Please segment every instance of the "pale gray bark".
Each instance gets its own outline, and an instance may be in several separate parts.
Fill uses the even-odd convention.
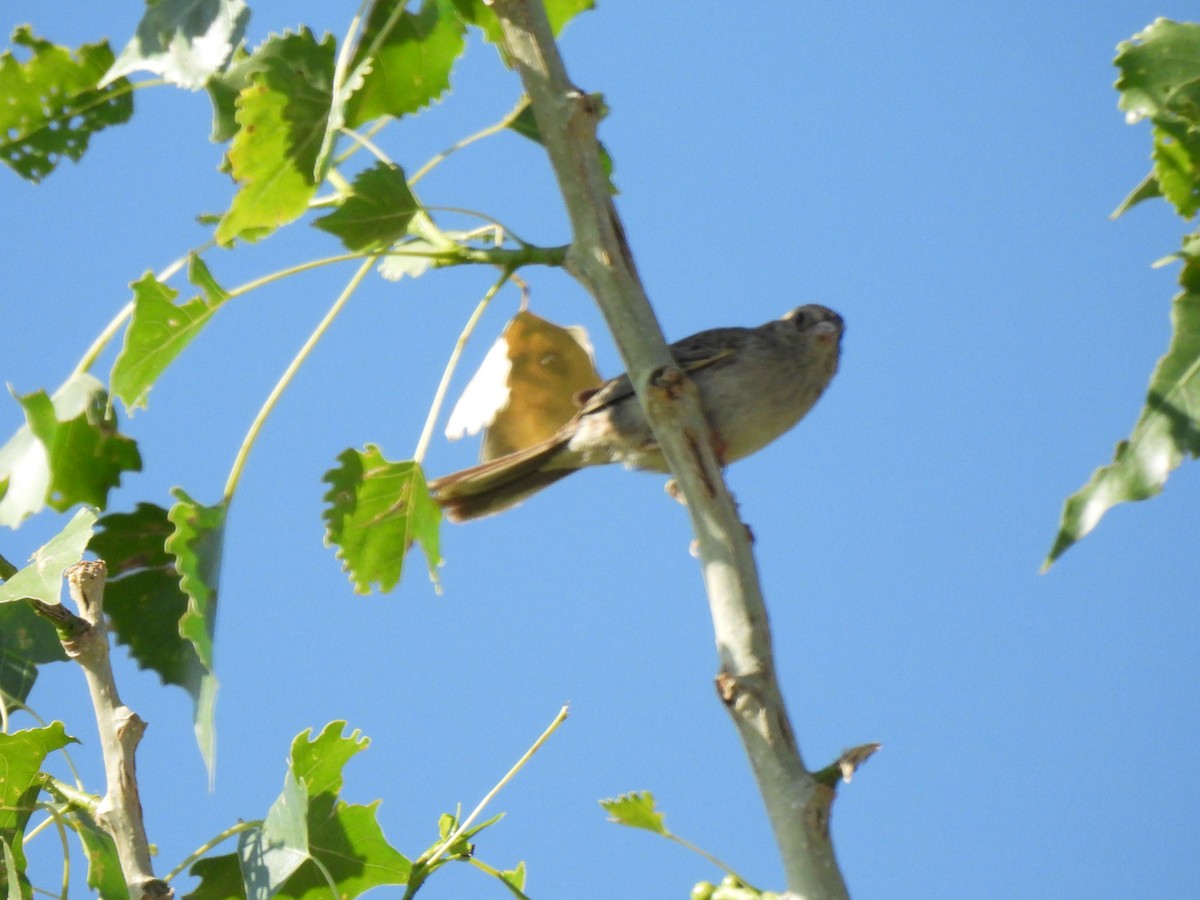
[[[521,76],[569,214],[573,234],[567,268],[593,295],[604,316],[686,503],[695,534],[713,621],[719,660],[718,693],[736,724],[757,781],[784,864],[789,893],[799,898],[838,898],[848,896],[829,835],[829,818],[836,779],[814,777],[803,764],[776,678],[769,625],[747,529],[740,520],[716,460],[695,390],[673,363],[641,283],[601,166],[595,137],[598,118],[595,100],[570,83],[540,0],[488,0],[502,23],[510,60]]]
[[[153,873],[149,844],[144,827],[136,778],[135,753],[146,723],[120,701],[110,662],[108,630],[103,613],[103,594],[107,571],[103,561],[76,563],[65,572],[70,591],[85,626],[63,641],[67,653],[79,663],[84,672],[94,708],[106,777],[106,791],[95,811],[97,821],[114,839],[131,900],[170,900],[174,891]]]

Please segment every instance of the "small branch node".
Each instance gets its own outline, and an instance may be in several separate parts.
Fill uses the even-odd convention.
[[[664,400],[676,401],[681,398],[685,390],[685,377],[682,371],[676,366],[669,365],[660,367],[652,371],[648,381],[650,387],[660,392]]]
[[[733,676],[726,672],[722,671],[717,676],[715,680],[716,689],[721,702],[728,707],[732,707],[735,701],[737,692],[737,680]]]
[[[85,560],[77,563],[67,569],[65,573],[72,598],[77,605],[82,616],[94,627],[102,622],[103,610],[103,590],[107,575],[107,567],[103,560],[89,561]]]
[[[161,879],[154,878],[142,882],[136,885],[136,890],[140,891],[142,897],[146,900],[170,900],[174,895],[173,888],[167,883]]]
[[[819,784],[834,788],[839,780],[848,784],[857,770],[876,752],[882,747],[881,743],[871,742],[845,750],[834,762],[812,775]]]
[[[117,736],[127,751],[132,752],[140,742],[146,728],[146,723],[138,714],[125,706],[121,706],[113,711],[113,720]]]
[[[92,633],[92,628],[88,621],[76,615],[59,603],[48,603],[36,598],[27,598],[27,601],[36,614],[50,622],[55,628],[61,644],[69,657],[76,658],[84,649]]]
[[[748,719],[759,716],[764,709],[761,687],[762,675],[753,671],[738,676],[723,670],[716,678],[717,690],[722,701],[737,717]]]

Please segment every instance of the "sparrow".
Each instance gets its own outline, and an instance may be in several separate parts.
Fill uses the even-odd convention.
[[[820,398],[837,369],[844,324],[840,315],[822,305],[811,304],[798,307],[779,318],[754,328],[728,327],[701,331],[668,347],[677,365],[694,381],[711,434],[717,459],[723,466],[756,452],[795,426]],[[669,469],[627,375],[618,376],[581,395],[579,410],[549,438],[534,445],[429,482],[430,492],[449,520],[459,522],[491,515],[515,506],[534,493],[580,469],[618,462],[631,469],[668,473]]]

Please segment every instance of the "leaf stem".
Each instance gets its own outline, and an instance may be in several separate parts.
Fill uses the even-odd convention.
[[[346,126],[341,126],[340,131],[345,134],[373,155],[380,161],[388,165],[395,165],[394,161],[383,151],[368,137]],[[409,185],[413,182],[410,178]]]
[[[397,3],[391,12],[383,27],[376,33],[362,58],[361,62],[351,75],[352,78],[357,78],[361,72],[362,67],[369,64],[377,55],[380,48],[398,22],[401,16],[405,13],[407,3]]]
[[[228,291],[230,299],[241,296],[266,285],[290,276],[324,266],[346,261],[363,258],[363,253],[346,253],[305,262],[267,274]]]
[[[515,896],[524,900],[529,900],[526,894],[506,880],[502,872],[473,856],[467,862],[478,869],[504,883],[510,892]]]
[[[331,92],[333,98],[338,99],[341,92],[346,82],[346,74],[352,55],[352,51],[358,36],[358,31],[369,8],[372,4],[372,0],[362,0],[358,10],[353,17],[349,25],[340,47],[335,67]]]
[[[47,813],[47,817],[36,825],[27,830],[22,839],[22,846],[28,846],[32,840],[49,827],[54,822],[55,818],[50,806],[47,804],[38,803],[38,807],[44,809]]]
[[[46,773],[41,773],[42,789],[59,801],[68,809],[73,808],[84,812],[94,818],[98,815],[98,808],[102,798],[84,790],[78,780],[75,786],[70,785],[53,776]]]
[[[27,845],[32,838],[52,822],[56,827],[62,848],[63,858],[62,891],[60,896],[65,899],[68,895],[70,880],[70,847],[62,817],[61,812],[48,804],[37,804],[48,813],[48,818],[28,833],[22,842],[23,846]]]
[[[478,141],[491,136],[508,128],[528,105],[528,98],[523,98],[512,111],[507,114],[500,120],[464,138],[437,154],[428,161],[413,175],[409,179],[410,186],[415,184],[438,165],[454,153]]]
[[[734,869],[717,857],[689,841],[665,829],[664,836],[688,850],[699,855],[727,873],[735,877],[744,885],[754,891],[761,893]]]
[[[169,882],[180,874],[196,861],[227,839],[239,833],[261,827],[263,823],[262,820],[240,822],[228,828],[211,839],[192,852],[173,869],[164,876],[163,880]]]
[[[362,253],[349,253],[313,260],[273,272],[228,291],[230,299],[239,296],[283,278],[319,267],[349,260],[362,258]],[[133,312],[135,304],[131,299],[114,317],[88,348],[73,371],[72,376],[89,371],[117,332],[122,328]],[[200,254],[213,247],[215,242],[209,241],[176,260],[154,275],[157,281],[166,282],[186,265],[191,256]]]
[[[422,461],[427,450],[449,386],[450,381],[466,344],[487,307],[500,288],[510,279],[513,271],[512,267],[506,266],[502,271],[501,277],[489,288],[472,313],[458,338],[442,375],[413,457],[419,465]]]
[[[442,843],[424,862],[426,868],[430,868],[436,860],[466,832],[491,800],[513,779],[532,757],[568,717],[569,707],[564,705],[550,724],[498,783],[489,791],[472,812]]]
[[[495,226],[517,243],[524,247],[533,246],[523,239],[512,230],[499,220],[487,214],[478,211],[460,207],[448,206],[428,206],[423,208],[427,211],[452,212],[479,219]]]
[[[231,501],[249,454],[267,418],[305,360],[336,318],[377,259],[375,254],[363,261],[333,304],[302,346],[264,402],[246,434],[236,456],[224,489],[224,502],[227,506]]]
[[[389,115],[382,115],[361,133],[370,139],[394,119]],[[356,144],[346,149],[341,155],[334,159],[333,165],[336,166],[340,165],[364,147],[360,144]]]
[[[330,891],[330,897],[339,897],[344,896],[344,892],[339,890],[339,886],[328,869],[315,854],[310,853],[307,858],[309,862],[313,863],[323,877]]]

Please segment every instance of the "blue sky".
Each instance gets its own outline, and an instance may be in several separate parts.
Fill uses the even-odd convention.
[[[1159,15],[1187,19],[1195,7],[1141,3],[639,4],[608,2],[570,25],[561,45],[572,78],[612,108],[600,133],[615,161],[619,210],[652,301],[671,339],[719,324],[759,324],[805,301],[830,305],[847,319],[841,372],[799,429],[728,472],[744,518],[753,528],[784,688],[806,762],[818,769],[849,746],[877,739],[884,747],[839,795],[832,824],[841,865],[856,898],[1195,896],[1200,890],[1200,777],[1184,756],[1200,735],[1196,690],[1200,623],[1191,556],[1200,477],[1185,464],[1154,502],[1116,509],[1047,575],[1038,575],[1064,501],[1132,428],[1154,362],[1166,347],[1175,271],[1149,265],[1176,248],[1183,227],[1160,202],[1110,220],[1108,214],[1148,170],[1149,127],[1126,125],[1112,89],[1114,47]],[[260,818],[279,791],[292,736],[343,718],[374,742],[346,771],[349,800],[385,799],[379,817],[391,841],[412,856],[431,843],[439,812],[474,805],[568,700],[573,716],[492,808],[508,815],[478,841],[479,857],[502,868],[526,859],[532,898],[666,898],[717,872],[672,844],[607,823],[596,800],[630,790],[653,790],[671,828],[725,859],[760,886],[783,887],[771,836],[736,735],[711,686],[717,658],[684,514],[662,494],[660,477],[605,470],[578,474],[506,515],[443,530],[442,597],[415,564],[394,594],[357,598],[322,539],[320,478],[344,448],[376,442],[391,459],[409,458],[457,331],[494,276],[480,269],[442,272],[399,285],[373,280],[355,297],[269,421],[230,512],[217,636],[219,752],[215,792],[209,793],[184,695],[126,663],[119,673],[123,699],[151,723],[138,758],[149,830],[163,870],[238,818]],[[222,211],[233,191],[208,138],[207,97],[163,88],[138,92],[133,123],[95,137],[89,154],[34,188],[9,173],[0,183],[5,338],[0,375],[20,393],[56,386],[128,297],[128,283],[206,240],[195,214]],[[215,503],[241,438],[266,393],[352,272],[328,268],[229,304],[127,424],[147,463],[111,500],[122,511],[142,499],[166,505],[171,485]],[[565,219],[543,154],[507,134],[458,154],[420,185],[426,204],[484,209],[536,243],[566,242]],[[407,169],[508,112],[520,87],[478,41],[455,71],[454,92],[427,114],[384,131],[383,145]],[[0,26],[31,21],[44,36],[65,44],[131,35],[140,7],[8,2]],[[30,703],[85,741],[73,756],[97,791],[102,780],[82,675],[62,664],[45,669]],[[208,256],[226,286],[337,249],[329,235],[298,226],[258,246]],[[590,328],[604,374],[621,368],[587,295],[560,272],[529,270],[534,313]],[[301,22],[340,34],[354,4],[254,3],[250,41]],[[433,879],[422,898],[507,896],[466,866]],[[515,292],[494,303],[455,383],[460,389],[517,303]],[[49,515],[0,537],[0,553],[20,560],[62,525]],[[426,462],[435,476],[472,462],[474,448],[436,442]],[[22,421],[11,401],[0,406],[4,434]]]

